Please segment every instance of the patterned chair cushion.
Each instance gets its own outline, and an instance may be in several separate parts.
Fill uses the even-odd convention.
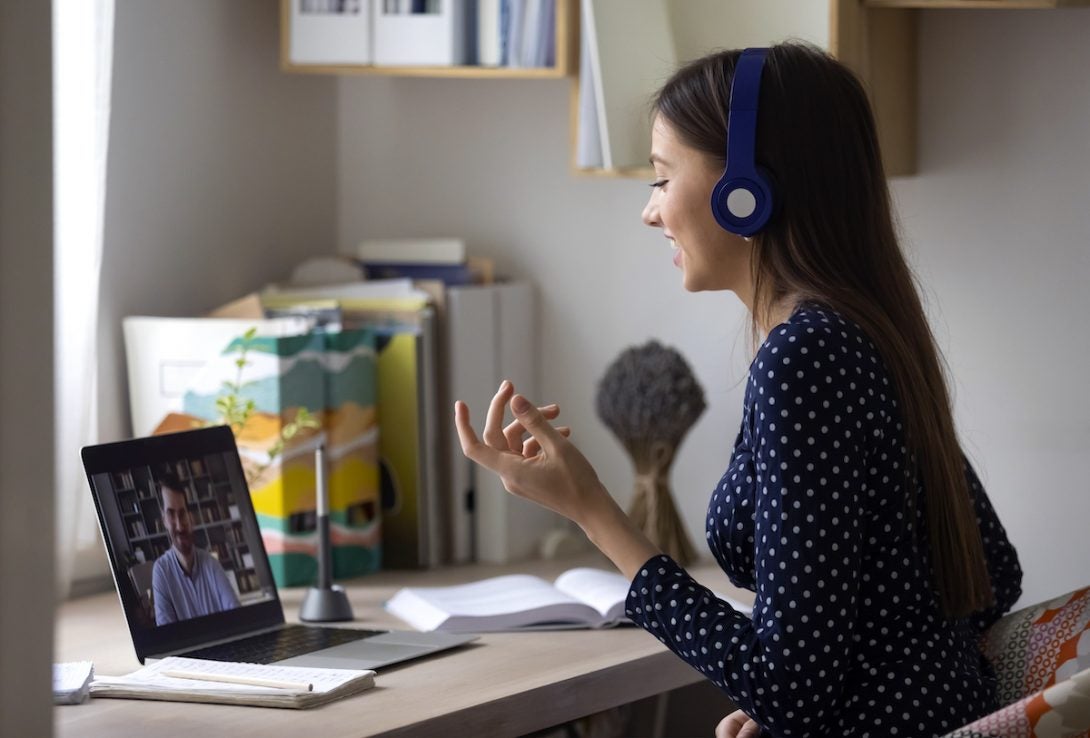
[[[1090,669],[1086,669],[1043,690],[1024,698],[982,718],[949,734],[943,738],[1090,738]]]
[[[986,633],[982,643],[982,650],[995,668],[997,679],[997,700],[1005,705],[1045,689],[1085,669],[1090,668],[1090,586],[1009,614],[997,621]]]
[[[997,700],[1007,706],[946,736],[952,738],[1090,738],[1090,586],[1012,613],[997,621],[986,633],[980,646],[995,668],[997,679]]]

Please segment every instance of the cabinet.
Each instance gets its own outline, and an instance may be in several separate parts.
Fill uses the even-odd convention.
[[[290,51],[291,35],[291,3],[301,0],[281,0],[280,66],[283,71],[297,73],[348,75],[368,75],[446,78],[507,79],[557,79],[567,77],[575,67],[576,57],[574,18],[578,0],[556,0],[555,33],[555,65],[551,67],[524,67],[520,68],[471,66],[393,66],[296,64],[291,62]]]

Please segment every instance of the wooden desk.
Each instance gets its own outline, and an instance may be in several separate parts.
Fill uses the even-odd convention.
[[[55,733],[61,737],[130,736],[197,738],[232,736],[351,738],[377,735],[502,736],[523,734],[697,682],[701,676],[640,628],[624,627],[616,629],[484,634],[478,642],[462,649],[379,670],[373,690],[314,709],[300,710],[94,698],[80,706],[60,706],[55,709]],[[55,661],[93,660],[97,674],[125,674],[138,668],[117,596],[111,593],[67,602],[58,610]],[[384,572],[345,583],[360,627],[402,629],[408,626],[384,611],[381,604],[399,587],[454,584],[521,571],[551,579],[572,565],[612,566],[598,555],[568,561],[532,562],[509,566],[475,565],[416,572]],[[703,584],[749,603],[753,594],[734,589],[713,563],[690,569]],[[295,588],[280,591],[287,620],[295,622],[305,589]]]

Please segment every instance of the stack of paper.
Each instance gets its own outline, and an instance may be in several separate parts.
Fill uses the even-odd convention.
[[[85,661],[81,662],[53,663],[53,692],[55,704],[80,704],[87,698],[94,672],[93,667],[93,662]]]
[[[91,693],[96,697],[107,697],[232,704],[292,708],[309,708],[367,690],[374,685],[375,671],[366,670],[328,669],[210,661],[180,657],[167,657],[125,676],[95,678],[91,685]]]

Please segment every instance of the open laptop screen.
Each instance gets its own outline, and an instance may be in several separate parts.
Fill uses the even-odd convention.
[[[139,658],[173,652],[282,623],[283,616],[231,429],[222,426],[87,447],[82,452],[115,581]]]

